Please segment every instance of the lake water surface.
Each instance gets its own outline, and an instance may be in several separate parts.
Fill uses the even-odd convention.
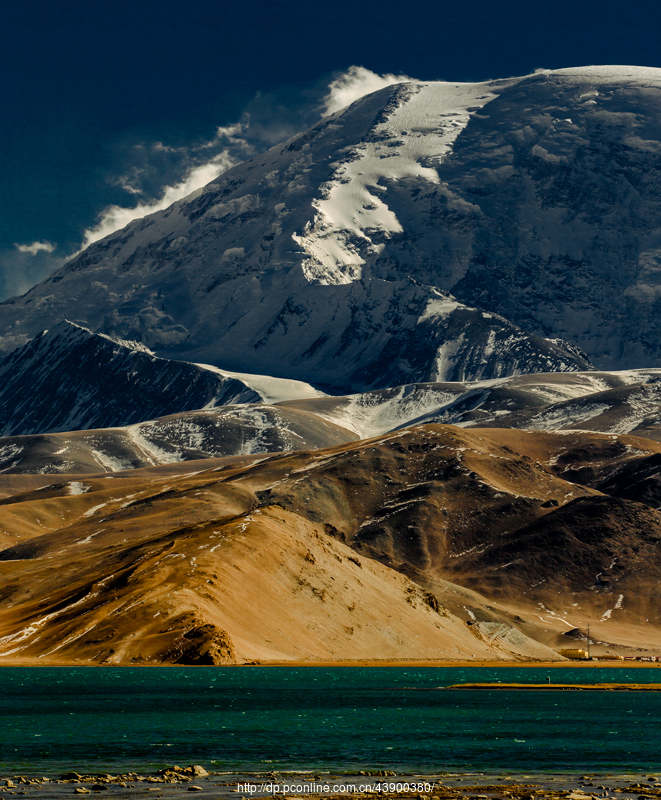
[[[661,692],[437,691],[437,687],[463,682],[545,683],[549,674],[554,683],[610,682],[661,683],[661,669],[552,668],[343,668],[149,668],[3,668],[0,672],[0,774],[24,772],[54,775],[64,770],[125,772],[151,770],[172,764],[200,763],[210,770],[250,773],[272,770],[330,770],[340,772],[386,769],[403,773],[452,771],[523,772],[624,772],[661,771]]]

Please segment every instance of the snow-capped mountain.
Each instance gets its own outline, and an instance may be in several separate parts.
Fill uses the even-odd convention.
[[[372,437],[414,425],[440,423],[469,428],[510,428],[543,431],[573,430],[578,429],[616,434],[629,434],[661,441],[661,368],[623,371],[524,375],[489,381],[413,384],[346,396],[292,400],[279,403],[278,407],[312,413],[351,431],[361,438]]]
[[[660,642],[655,590],[660,581],[661,476],[661,70],[600,67],[549,72],[482,84],[408,83],[386,88],[321,121],[307,132],[226,173],[199,192],[98,242],[25,295],[0,304],[0,435],[0,448],[3,594],[0,657],[76,659],[76,663],[219,663],[287,659],[420,657],[420,641],[433,658],[549,658],[590,620],[601,638],[631,653]],[[274,641],[273,609],[284,627]],[[310,639],[311,619],[324,636]]]
[[[303,381],[229,372],[212,366],[159,358],[141,344],[94,333],[66,320],[0,359],[0,472],[67,472],[112,471],[200,458],[320,448],[385,433],[407,426],[435,422],[471,427],[486,426],[556,430],[576,427],[660,438],[661,400],[658,388],[661,370],[545,373],[476,381],[407,384],[345,396],[330,396]]]
[[[581,349],[601,368],[652,366],[659,362],[660,317],[656,309],[661,253],[661,127],[661,70],[626,67],[594,67],[543,72],[525,77],[478,84],[414,82],[387,87],[322,120],[309,131],[229,171],[193,195],[94,244],[27,295],[0,304],[0,335],[7,350],[67,317],[96,331],[138,340],[164,356],[209,363],[230,370],[268,374],[357,389],[421,381],[483,379],[524,372],[587,369]],[[559,336],[580,350],[555,341]]]
[[[468,427],[506,427],[542,430],[557,430],[576,426],[588,429],[629,434],[638,428],[643,418],[649,419],[655,415],[661,420],[661,397],[655,402],[661,375],[661,369],[616,372],[552,373],[516,376],[486,381],[410,384],[346,396],[292,399],[278,403],[278,407],[306,411],[321,417],[353,432],[361,438],[373,437],[405,427],[433,422]],[[608,420],[600,420],[605,426],[619,424],[617,430],[606,427],[592,427],[597,407],[603,407],[606,402],[611,410]],[[642,394],[650,400],[646,405],[635,404]]]
[[[525,407],[503,414],[502,410],[496,410],[497,398],[493,396],[481,414],[472,414],[472,421],[464,423],[468,426],[485,425],[496,427],[521,428],[529,430],[579,430],[600,431],[619,434],[629,434],[661,441],[661,370],[650,371],[647,375],[643,370],[626,374],[639,373],[637,382],[618,385],[575,398],[548,404],[537,408]],[[611,378],[622,373],[610,373]],[[471,415],[466,415],[467,420],[471,420]]]

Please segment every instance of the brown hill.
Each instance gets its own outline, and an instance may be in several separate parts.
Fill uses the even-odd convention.
[[[570,632],[591,623],[599,640],[630,648],[661,646],[658,587],[661,513],[649,506],[565,480],[584,471],[584,483],[603,483],[619,471],[630,470],[661,451],[661,445],[647,440],[588,433],[555,434],[428,425],[319,451],[233,459],[213,459],[105,475],[59,476],[55,484],[45,476],[0,476],[0,533],[5,549],[0,552],[0,664],[18,658],[81,663],[229,663],[253,660],[548,658]]]

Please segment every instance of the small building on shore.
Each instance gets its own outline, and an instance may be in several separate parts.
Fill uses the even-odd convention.
[[[559,654],[569,659],[576,660],[588,660],[589,657],[587,651],[579,648],[565,648],[558,651]]]

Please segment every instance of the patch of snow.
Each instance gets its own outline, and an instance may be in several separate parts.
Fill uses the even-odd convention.
[[[111,472],[118,472],[131,469],[135,466],[129,460],[120,458],[101,451],[97,442],[97,447],[93,447],[88,443],[88,449],[92,457],[103,467],[104,471]]]
[[[423,314],[419,317],[418,322],[420,323],[429,319],[437,317],[444,317],[446,316],[461,306],[461,304],[451,297],[439,297],[439,299],[431,298],[428,302]]]
[[[409,424],[432,413],[440,413],[442,409],[453,403],[465,390],[465,384],[456,384],[457,390],[453,391],[453,387],[437,387],[432,384],[410,384],[396,387],[390,390],[361,393],[337,399],[335,406],[310,406],[311,411],[321,417],[353,432],[362,438],[372,438]]]
[[[159,447],[147,439],[142,432],[144,426],[148,431],[150,423],[140,423],[124,429],[132,441],[145,458],[148,461],[153,465],[172,463],[177,463],[184,460],[184,454],[179,451],[167,451]]]
[[[90,542],[94,537],[105,530],[106,529],[101,529],[86,537],[85,539],[79,540],[74,544],[81,545],[86,544]]]
[[[372,231],[378,231],[381,239],[403,231],[403,227],[395,212],[383,199],[381,189],[389,183],[420,179],[430,186],[441,183],[436,169],[470,119],[472,113],[496,96],[489,84],[415,83],[415,89],[407,94],[375,128],[372,137],[353,148],[354,157],[338,162],[327,195],[312,201],[317,212],[312,223],[301,233],[293,236],[294,240],[309,257],[302,263],[308,280],[328,284],[348,283],[360,278],[365,260],[358,252],[354,240],[378,254],[381,246],[372,240]]]
[[[24,448],[16,444],[11,443],[9,444],[0,445],[0,461],[5,461],[10,459],[15,458],[23,452]]]
[[[326,397],[327,395],[304,381],[280,378],[264,375],[258,375],[231,371],[205,364],[196,364],[200,367],[228,378],[234,378],[241,381],[260,395],[264,403],[269,404],[291,400]]]
[[[69,612],[73,608],[77,607],[93,596],[91,591],[82,598],[61,608],[54,612],[34,622],[30,625],[16,633],[0,638],[0,648],[4,644],[14,644],[18,642],[24,641],[34,635],[47,622],[65,612]],[[4,656],[25,648],[26,644],[13,650],[4,652],[0,654]]]
[[[94,515],[98,510],[107,506],[107,503],[102,503],[98,505],[91,508],[84,512],[83,516],[86,517],[90,517]]]
[[[606,411],[610,409],[609,405],[602,403],[592,403],[569,408],[569,407],[555,409],[551,408],[548,412],[542,412],[538,415],[527,422],[525,426],[527,430],[555,430],[558,428],[567,428],[597,417]]]
[[[479,545],[475,545],[469,549],[455,553],[450,553],[449,556],[450,558],[454,558],[469,554],[475,552],[480,553],[485,550],[478,550]]]

